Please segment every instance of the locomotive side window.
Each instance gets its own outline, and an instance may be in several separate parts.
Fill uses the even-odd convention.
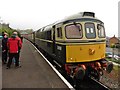
[[[85,26],[86,37],[89,38],[95,38],[96,37],[95,28],[94,24],[92,23],[86,23]]]
[[[66,35],[67,38],[71,39],[75,38],[78,39],[82,38],[82,28],[81,24],[71,24],[69,25],[68,25],[65,27]]]
[[[104,26],[103,26],[99,24],[97,25],[98,33],[98,37],[100,38],[104,38],[105,36],[105,31]]]
[[[57,36],[58,38],[62,38],[62,28],[60,27],[58,28],[57,29]]]

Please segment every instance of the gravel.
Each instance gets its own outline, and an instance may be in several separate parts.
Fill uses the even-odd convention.
[[[110,74],[107,74],[104,70],[104,75],[101,77],[100,82],[101,82],[105,85],[109,87],[113,90],[120,90],[120,76],[119,78],[120,74],[120,67],[119,69],[116,65]]]

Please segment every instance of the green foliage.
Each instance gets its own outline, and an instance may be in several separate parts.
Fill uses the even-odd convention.
[[[20,37],[20,33],[18,31],[11,28],[6,24],[1,25],[0,23],[0,33],[1,35],[3,31],[4,32],[8,33],[8,37],[12,37],[11,36],[14,31],[18,32],[18,36]]]
[[[108,55],[106,52],[105,54],[106,58]]]
[[[14,30],[9,27],[4,25],[1,25],[0,28],[0,33],[4,32],[8,33],[9,38],[10,37],[13,31]]]
[[[113,68],[114,70],[118,71],[120,68],[120,66],[114,65]]]
[[[109,47],[114,48],[115,48],[115,44],[113,44]]]

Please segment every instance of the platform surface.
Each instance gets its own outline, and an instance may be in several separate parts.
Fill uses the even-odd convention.
[[[21,68],[17,68],[17,70],[14,66],[14,64],[12,64],[10,69],[6,69],[6,65],[3,65],[2,68],[2,88],[63,88],[68,90],[66,85],[60,78],[53,70],[49,65],[37,51],[32,45],[30,42],[24,39],[23,44],[23,45],[20,56],[20,61],[22,62],[20,62],[22,66]]]

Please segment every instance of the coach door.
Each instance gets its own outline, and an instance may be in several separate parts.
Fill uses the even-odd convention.
[[[56,48],[55,39],[55,26],[53,26],[53,47],[52,45],[53,49],[53,54],[55,54],[55,46]]]

